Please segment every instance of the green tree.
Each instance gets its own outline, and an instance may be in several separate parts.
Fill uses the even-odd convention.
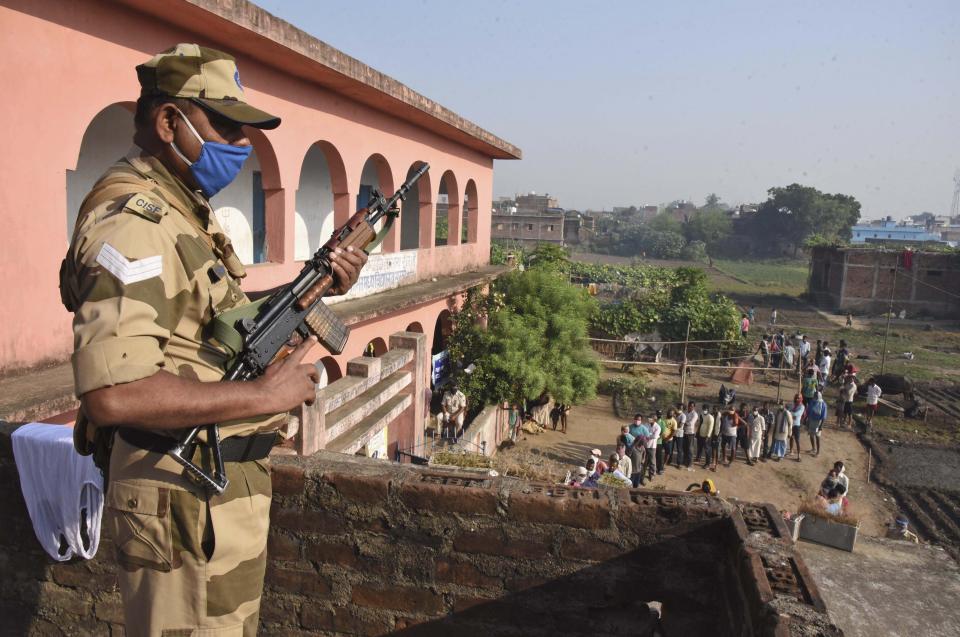
[[[639,242],[639,247],[648,256],[657,258],[672,259],[679,258],[682,250],[686,242],[681,233],[666,231],[648,230],[641,235]]]
[[[661,332],[667,340],[684,340],[689,322],[691,340],[732,340],[737,338],[739,313],[731,300],[721,295],[710,296],[707,291],[706,282],[706,274],[700,268],[677,268],[678,284],[671,290],[668,306],[664,313]]]
[[[658,214],[647,222],[646,227],[652,230],[663,232],[670,232],[678,234],[683,234],[683,224],[668,210]]]
[[[792,247],[794,256],[809,236],[817,234],[826,239],[850,240],[852,226],[859,220],[861,205],[856,199],[849,195],[823,193],[815,188],[794,183],[783,188],[771,188],[768,192],[769,197],[760,207],[750,229],[754,236],[781,247]]]
[[[539,243],[535,249],[527,256],[525,262],[532,267],[551,268],[565,264],[569,261],[569,251],[560,245],[549,243]]]
[[[589,319],[595,312],[595,301],[582,289],[570,284],[552,272],[533,269],[522,273],[513,271],[497,280],[490,294],[473,293],[456,317],[450,347],[451,358],[464,364],[474,363],[473,373],[460,375],[461,386],[475,404],[491,404],[506,401],[534,400],[546,392],[558,401],[570,404],[580,403],[593,397],[599,377],[599,365],[586,340]]]
[[[684,226],[684,236],[689,241],[703,241],[706,245],[709,253],[717,254],[709,248],[718,246],[729,238],[732,231],[732,220],[726,213],[718,209],[710,210],[704,208],[695,213]]]

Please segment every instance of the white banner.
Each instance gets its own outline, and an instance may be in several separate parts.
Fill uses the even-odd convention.
[[[324,299],[328,303],[335,303],[340,301],[363,297],[386,290],[395,288],[415,280],[417,272],[417,253],[414,249],[397,253],[381,254],[374,254],[370,256],[356,283],[346,295]]]

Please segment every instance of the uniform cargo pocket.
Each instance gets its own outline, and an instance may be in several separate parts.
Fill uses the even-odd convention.
[[[146,568],[166,572],[172,569],[173,551],[170,521],[170,498],[169,489],[121,481],[109,483],[106,505],[109,516],[108,524],[115,540],[118,563],[126,569]]]

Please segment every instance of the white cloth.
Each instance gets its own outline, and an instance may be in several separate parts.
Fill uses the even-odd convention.
[[[103,479],[90,456],[80,456],[73,447],[73,429],[69,426],[33,423],[18,428],[12,435],[12,444],[22,490],[36,536],[45,551],[56,561],[66,561],[77,555],[90,559],[95,555],[99,544],[101,519],[103,507]],[[84,547],[81,537],[81,513],[84,509],[89,546]],[[60,555],[61,535],[66,541],[65,554]]]
[[[873,385],[868,385],[866,393],[866,404],[871,405],[877,405],[880,398],[882,394],[882,390],[880,389],[879,385],[875,384]]]

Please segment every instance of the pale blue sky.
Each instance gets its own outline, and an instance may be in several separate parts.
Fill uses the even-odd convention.
[[[567,209],[667,202],[682,197],[701,203],[708,192],[716,192],[728,203],[761,201],[768,187],[797,182],[856,196],[864,206],[864,217],[901,216],[925,210],[948,213],[955,169],[960,165],[960,1],[789,2],[771,1],[636,2],[500,1],[353,1],[259,0],[262,7],[521,147],[525,159],[495,163],[494,196],[533,190],[555,194]]]

